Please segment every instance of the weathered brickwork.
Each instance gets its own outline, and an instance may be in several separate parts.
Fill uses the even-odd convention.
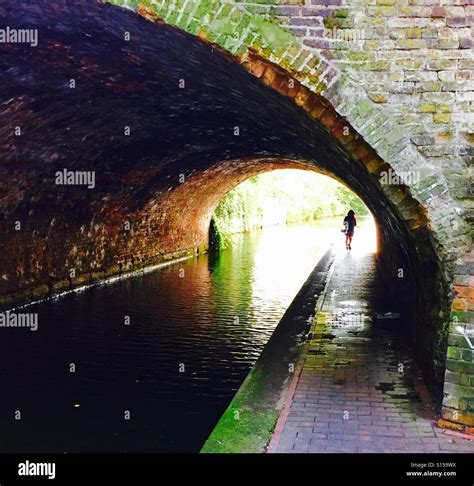
[[[245,60],[248,47],[285,69],[311,91],[322,95],[365,139],[384,161],[400,172],[413,171],[419,174],[420,182],[409,190],[428,210],[432,233],[449,282],[460,281],[452,288],[455,296],[451,319],[462,321],[468,331],[473,309],[472,279],[473,271],[472,254],[468,253],[473,210],[471,165],[474,118],[473,112],[474,90],[471,24],[474,9],[467,0],[369,0],[267,0],[256,2],[187,1],[177,2],[155,0],[144,2],[127,2],[131,6],[137,6],[143,15],[154,20],[156,14],[168,22],[213,42]],[[459,327],[451,323],[446,376],[444,417],[464,423],[472,423],[466,414],[472,413],[472,353],[470,348],[454,351],[456,343],[466,341],[459,333]],[[283,81],[263,70],[254,74],[281,92]],[[428,353],[444,362],[444,352],[437,351],[427,342]],[[441,331],[438,338],[442,349],[446,342],[445,331]],[[436,289],[426,283],[426,291],[431,294]],[[296,99],[304,107],[305,101]]]
[[[40,47],[33,67],[30,52],[6,46],[5,67],[20,63],[19,72],[34,69],[34,81],[10,79],[13,70],[4,69],[2,121],[4,169],[20,184],[11,184],[2,196],[4,246],[0,290],[4,302],[27,300],[205,248],[209,218],[221,195],[248,176],[277,167],[305,166],[337,177],[361,195],[378,220],[383,253],[380,263],[393,280],[401,267],[412,282],[395,287],[401,294],[414,296],[416,348],[422,363],[439,384],[447,362],[443,416],[463,424],[472,424],[473,361],[464,334],[473,321],[471,230],[473,208],[469,167],[472,138],[472,57],[470,27],[471,7],[462,2],[414,1],[299,0],[250,2],[210,0],[111,0],[132,11],[82,0],[71,6],[55,0],[48,26],[74,16],[97,36],[94,45],[57,26],[49,30],[48,49]],[[42,184],[57,167],[69,166],[73,159],[76,168],[94,167],[101,174],[98,191],[79,199],[68,192]],[[75,76],[83,85],[74,98],[37,97],[38,87],[56,85]],[[419,178],[413,183],[380,184],[381,175],[391,171]],[[191,84],[193,96],[169,88],[183,77]],[[33,22],[48,2],[35,0],[41,7],[25,11],[25,18]],[[245,138],[230,136],[237,110]],[[26,127],[23,145],[12,136],[12,126]],[[133,136],[125,141],[117,134],[130,124]],[[123,34],[129,28],[134,41],[123,47]],[[192,40],[162,23],[173,25],[195,36]],[[44,137],[56,140],[56,148],[41,146]],[[26,232],[12,232],[14,221],[21,221]],[[356,42],[338,39],[343,35],[356,37]],[[78,272],[72,279],[68,273],[72,267]],[[214,56],[208,55],[209,42],[213,47]],[[131,221],[131,230],[123,230],[126,222]],[[11,12],[2,6],[1,15]]]

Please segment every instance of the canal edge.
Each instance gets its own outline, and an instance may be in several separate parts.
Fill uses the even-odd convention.
[[[296,364],[294,376],[287,390],[285,401],[276,425],[268,444],[266,452],[269,453],[276,453],[279,445],[282,433],[286,423],[297,387],[303,370],[307,355],[304,351],[304,346],[305,342],[303,342],[298,352],[297,364]],[[324,288],[317,300],[312,324],[311,324],[308,336],[314,327],[314,324],[322,308],[327,293],[328,283],[334,270],[334,257],[327,275]]]
[[[292,395],[291,390],[295,387],[302,368],[301,351],[307,336],[313,326],[314,319],[323,300],[335,258],[335,252],[331,246],[318,262],[282,317],[258,359],[246,377],[201,449],[201,453],[261,453],[268,452],[276,429],[283,420],[282,415],[286,409],[285,406]]]

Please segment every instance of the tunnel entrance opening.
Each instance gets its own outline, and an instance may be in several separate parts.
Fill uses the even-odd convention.
[[[392,222],[390,209],[385,213],[386,206],[379,200],[367,211],[371,216],[376,214],[380,220],[375,228],[377,256],[377,269],[373,319],[376,326],[393,328],[405,337],[408,346],[413,348],[415,361],[419,364],[425,382],[430,389],[434,403],[439,407],[442,397],[442,386],[443,380],[445,343],[442,335],[437,335],[438,342],[432,342],[433,335],[428,334],[425,327],[430,318],[425,312],[434,304],[433,296],[438,295],[440,282],[437,266],[433,262],[427,266],[420,260],[414,243],[408,233]],[[214,246],[214,250],[226,237],[218,232],[214,209],[222,199],[214,198],[214,205],[207,214],[209,234],[219,244]],[[318,167],[312,163],[300,161],[301,166],[286,170],[301,173],[306,172],[327,179],[327,171],[320,172]],[[228,203],[221,209],[221,213],[229,212],[233,198],[235,203],[236,194],[231,191],[227,193]],[[256,164],[294,164],[295,161],[270,160],[260,159]],[[272,171],[256,177],[263,177],[268,174],[280,172],[274,165]],[[433,379],[433,369],[438,366],[437,377]],[[364,249],[370,248],[370,241],[365,241]],[[426,284],[426,278],[432,279],[431,287]],[[344,185],[339,185],[347,191],[352,192]],[[340,231],[341,220],[337,225],[337,231]],[[241,200],[245,198],[245,192],[239,196]],[[262,167],[254,172],[259,173]],[[248,161],[248,167],[253,165]],[[226,194],[224,190],[219,195]]]
[[[388,249],[384,249],[380,237],[380,231],[371,211],[353,191],[330,176],[321,174],[315,166],[304,169],[274,169],[241,182],[223,196],[212,211],[209,226],[209,250],[214,253],[231,247],[235,236],[245,232],[286,225],[297,224],[311,226],[313,222],[327,221],[311,237],[323,239],[327,248],[332,248],[338,253],[346,253],[344,235],[342,231],[343,220],[350,209],[355,209],[358,224],[350,255],[353,260],[359,260],[372,252],[378,262],[377,271],[368,284],[374,286],[372,314],[368,315],[363,312],[348,312],[342,320],[352,326],[358,321],[362,330],[369,320],[377,328],[387,329],[402,336],[408,349],[415,345],[417,334],[416,309],[418,305],[415,300],[417,282],[413,277],[407,278],[406,268],[399,268],[396,278],[386,273],[383,260],[386,253],[391,257],[394,246],[400,244],[396,235],[391,235],[387,243]],[[278,267],[285,258],[285,253],[298,252],[297,242],[290,238],[287,246],[279,244],[274,252],[274,239],[270,236],[265,250],[266,258],[273,258],[273,267]],[[269,270],[269,280],[286,277]],[[278,232],[278,239],[285,240],[284,233]],[[355,286],[361,284],[356,280],[351,283]],[[291,274],[291,267],[286,269]],[[383,218],[383,212],[378,214]]]
[[[316,171],[296,169],[275,169],[245,180],[228,192],[218,203],[212,214],[209,227],[209,250],[214,251],[223,250],[232,244],[232,235],[268,227],[296,224],[309,224],[321,221],[331,222],[334,231],[330,234],[326,232],[323,236],[328,248],[333,246],[338,250],[344,247],[346,237],[344,232],[343,223],[349,211],[354,211],[357,233],[355,249],[362,248],[366,251],[377,251],[377,229],[372,215],[361,199],[349,189],[335,180]],[[298,251],[298,248],[287,248],[288,252]]]

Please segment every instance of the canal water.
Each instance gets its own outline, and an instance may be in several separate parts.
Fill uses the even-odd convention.
[[[155,271],[66,295],[56,300],[33,305],[20,311],[38,313],[38,331],[2,328],[0,344],[0,379],[2,394],[0,402],[0,452],[198,452],[262,350],[285,311],[315,265],[334,240],[343,245],[339,220],[306,225],[275,227],[235,236],[233,247],[218,254],[203,255],[164,267]]]

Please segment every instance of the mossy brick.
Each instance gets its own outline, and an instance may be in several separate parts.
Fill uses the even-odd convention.
[[[289,47],[287,51],[287,54],[293,58],[296,56],[297,56],[301,49],[301,45],[298,43],[296,42],[289,46]]]
[[[371,61],[375,59],[375,53],[371,52],[363,51],[350,51],[342,55],[344,58],[350,61]]]
[[[339,27],[341,30],[354,29],[356,26],[354,20],[351,18],[337,18],[339,21]]]
[[[200,2],[194,14],[195,17],[202,18],[206,16],[209,12],[213,12],[216,4],[211,0],[200,0]]]
[[[414,27],[416,28],[411,28],[405,29],[405,37],[408,39],[418,39],[422,37],[422,33],[420,28],[418,27]]]
[[[333,15],[335,17],[341,18],[345,18],[349,17],[350,13],[350,9],[348,8],[337,8],[339,9],[335,9]]]
[[[451,320],[453,323],[460,324],[458,323],[465,324],[469,324],[473,322],[474,322],[474,312],[472,311],[466,311],[452,310],[451,313]]]
[[[462,352],[462,359],[463,361],[472,362],[472,350],[470,349],[463,349]]]
[[[228,18],[233,8],[236,8],[234,6],[229,3],[224,3],[222,9],[219,10],[219,14],[218,18],[221,19],[223,19]]]
[[[191,1],[193,0],[187,0],[189,1],[185,2],[181,9],[181,11],[183,15],[189,17],[194,16],[197,10],[201,4],[202,0],[200,0],[197,2]],[[171,5],[168,4],[169,11],[170,11],[174,10]]]
[[[382,61],[372,60],[374,61],[370,61],[363,64],[363,68],[368,71],[389,71],[390,69],[390,63],[387,61]]]
[[[402,5],[404,6],[400,6],[398,10],[402,15],[407,16],[417,17],[422,16],[421,13],[422,13],[418,7],[411,5]],[[429,9],[427,8],[425,9],[426,15],[429,15]]]
[[[233,53],[236,49],[237,48],[239,43],[238,40],[231,36],[227,35],[225,35],[223,39],[222,41],[221,39],[221,45],[230,52]]]
[[[250,22],[251,16],[247,15],[244,14],[243,11],[242,11],[238,9],[234,9],[229,16],[229,18],[238,24],[239,23],[245,18],[247,18],[249,22],[248,23]]]
[[[264,46],[268,46],[272,48],[272,50],[282,50],[293,44],[293,36],[285,30],[266,20],[256,16],[253,16],[251,25],[253,29],[260,34],[261,39],[263,40]]]
[[[365,99],[356,104],[354,110],[358,115],[363,117],[369,115],[374,108],[374,105],[367,99]]]
[[[295,71],[299,71],[299,70],[309,57],[310,55],[307,51],[303,51],[292,61],[292,66]]]
[[[186,8],[186,9],[181,12],[179,12],[177,16],[175,21],[177,26],[182,29],[187,31],[190,32],[190,25],[193,20],[192,16],[191,16],[189,11],[189,7]],[[171,16],[174,13],[178,13],[176,12],[171,12],[167,15]]]
[[[396,8],[392,6],[377,6],[375,7],[368,7],[366,11],[369,16],[394,17],[396,16]]]
[[[426,62],[426,68],[429,70],[441,71],[444,70],[455,70],[457,67],[458,60],[454,59],[431,59]]]
[[[437,104],[431,103],[421,103],[418,108],[420,112],[425,113],[436,113],[437,110],[436,105]]]
[[[454,334],[453,333],[449,334],[449,345],[454,347],[457,348],[461,348],[470,349],[469,345],[466,340],[465,337],[458,334]]]
[[[337,29],[341,28],[342,21],[343,20],[339,18],[325,17],[323,20],[323,25],[328,29],[333,29],[333,28]]]
[[[179,11],[174,11],[170,13],[166,19],[169,24],[176,25],[178,18],[180,14]]]
[[[474,398],[474,388],[468,386],[464,386],[450,383],[446,383],[444,388],[444,392],[449,394],[454,397],[458,397],[460,399],[469,399]]]
[[[313,55],[309,57],[310,58],[306,61],[306,65],[311,69],[315,69],[321,64],[321,60],[317,55],[313,54]]]
[[[172,11],[177,10],[175,11],[182,12],[187,4],[190,3],[190,0],[177,0],[172,9]],[[170,8],[169,10],[169,4],[165,1],[162,2],[163,8],[165,8],[166,7],[169,12]]]
[[[274,1],[276,0],[252,0],[252,1],[248,3],[253,4],[266,4],[271,5],[277,3],[279,3]],[[295,2],[290,2],[293,4],[303,3],[300,1],[293,1]],[[237,0],[239,2],[243,0]],[[286,3],[284,2],[280,2],[281,3]],[[246,2],[241,2],[244,3]]]
[[[438,104],[436,105],[436,109],[438,112],[445,113],[450,113],[453,111],[453,107],[449,105],[443,104]]]
[[[392,41],[388,41],[383,39],[371,39],[373,40],[368,40],[364,41],[364,49],[371,50],[384,50],[390,45],[391,47]]]
[[[397,40],[397,44],[400,49],[415,50],[422,49],[427,47],[427,41],[424,39],[399,39],[401,40]]]
[[[473,378],[473,376],[472,375],[464,374],[459,374],[459,381],[458,383],[463,386],[470,387],[472,387],[473,384],[471,378]],[[450,383],[454,383],[456,382],[452,382]]]
[[[242,40],[242,41],[244,45],[252,47],[254,45],[255,35],[251,30],[250,28],[248,32],[246,35]]]
[[[249,16],[242,16],[239,21],[238,27],[239,35],[243,34],[244,31],[250,27],[251,23],[251,17]]]
[[[451,120],[451,115],[448,113],[435,113],[433,116],[433,123],[438,124],[448,124]]]
[[[157,2],[152,2],[150,8],[154,9],[158,14],[162,13],[163,19],[165,14],[169,15],[173,11],[182,12],[189,0],[177,0],[171,9],[169,2],[165,0]]]
[[[459,399],[459,410],[464,413],[468,412],[469,406],[469,398],[468,398],[463,397]]]
[[[199,32],[201,24],[199,20],[194,19],[187,25],[186,29],[189,33],[196,34]]]
[[[454,359],[448,358],[446,362],[446,366],[448,370],[455,372],[465,373],[469,374],[473,374],[474,372],[474,363],[470,362],[461,361]]]

